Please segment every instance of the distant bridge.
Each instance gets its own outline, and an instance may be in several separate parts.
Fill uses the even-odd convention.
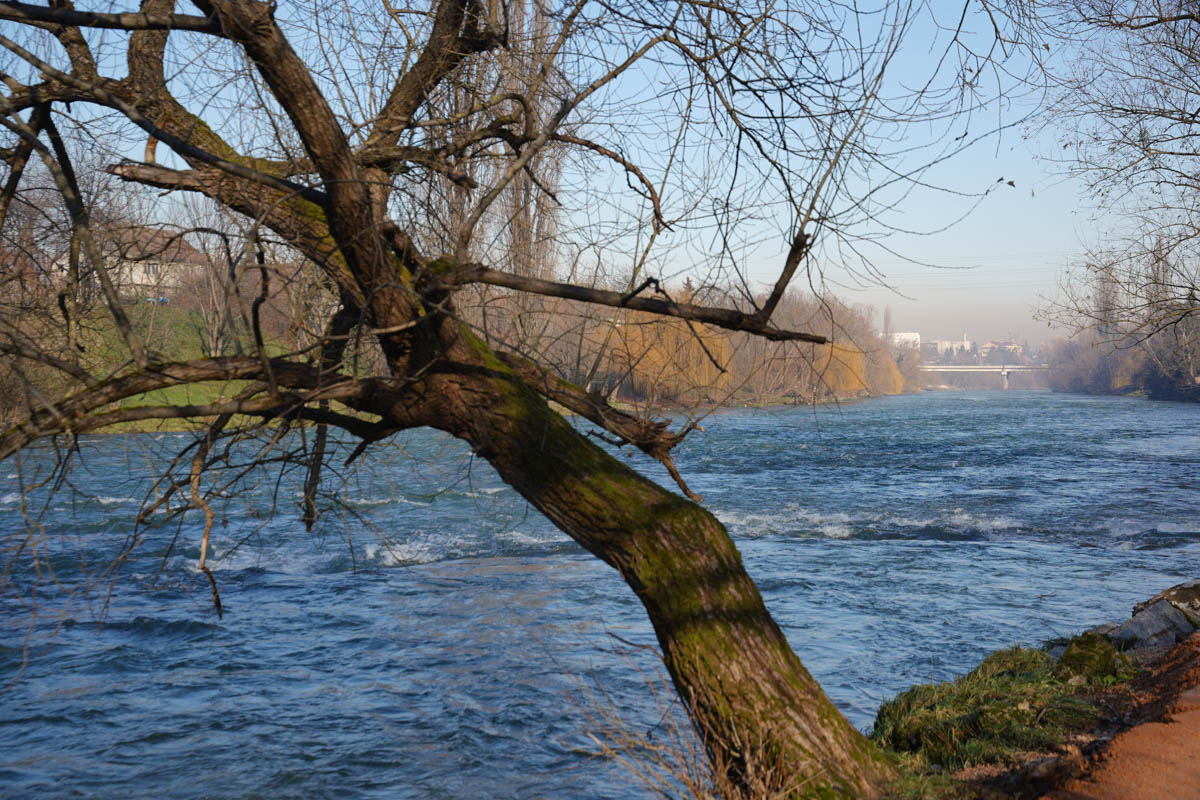
[[[994,373],[1002,375],[1004,389],[1009,389],[1009,373],[1014,372],[1026,372],[1045,371],[1050,368],[1045,365],[921,365],[921,372],[956,373]]]

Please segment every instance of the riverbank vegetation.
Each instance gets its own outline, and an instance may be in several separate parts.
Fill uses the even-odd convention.
[[[1200,380],[1196,370],[1200,367],[1200,337],[1192,337],[1189,332],[1161,331],[1144,338],[1103,336],[1095,328],[1082,331],[1070,340],[1058,340],[1049,347],[1048,356],[1050,388],[1056,391],[1108,395],[1135,395],[1164,400],[1200,401]]]
[[[1065,643],[1065,652],[1057,661],[1043,649],[1016,647],[990,654],[975,669],[954,681],[914,687],[880,706],[871,737],[888,750],[916,757],[917,772],[955,771],[967,766],[1017,764],[1031,752],[1040,752],[1065,742],[1071,735],[1088,730],[1106,716],[1100,703],[1089,694],[1131,678],[1135,672],[1129,660],[1096,634],[1084,634]]]
[[[1039,796],[1084,771],[1082,745],[1091,751],[1126,724],[1115,710],[1131,692],[1134,678],[1154,680],[1156,693],[1170,695],[1179,689],[1151,674],[1165,658],[1161,656],[1144,669],[1096,632],[1088,632],[1073,637],[1053,640],[1040,647],[1015,646],[989,653],[973,670],[953,680],[914,686],[880,705],[870,737],[895,763],[898,771],[886,797],[916,800],[993,800]],[[602,702],[596,704],[597,745],[656,794],[709,800],[781,800],[792,794],[773,790],[769,775],[755,775],[752,789],[732,784],[707,769],[691,738],[667,705],[660,706],[661,729],[650,738]],[[662,684],[655,683],[650,693],[662,703]]]
[[[788,327],[830,330],[828,344],[765,341],[750,335],[622,309],[598,314],[592,306],[550,297],[531,304],[512,292],[491,288],[480,290],[460,314],[489,344],[520,352],[609,400],[650,413],[663,406],[687,408],[817,403],[904,392],[920,386],[919,360],[895,357],[874,329],[872,308],[849,306],[833,298],[785,294],[775,314]],[[320,337],[296,321],[296,307],[320,297],[320,287],[304,286],[291,262],[266,264],[270,274],[264,302],[255,307],[261,280],[255,264],[233,269],[235,285],[226,298],[220,262],[206,260],[191,267],[185,280],[174,280],[168,285],[118,285],[130,324],[149,350],[183,359],[236,355],[256,349],[256,326],[267,353],[274,357],[307,350]],[[69,238],[41,235],[42,248],[31,251],[46,268],[24,276],[10,275],[2,300],[8,321],[37,341],[45,356],[75,362],[91,376],[121,373],[127,359],[119,331],[104,310],[81,302],[69,326],[53,317],[57,298],[71,289],[49,266],[66,258]],[[0,420],[14,423],[29,406],[31,395],[56,396],[79,390],[83,385],[49,364],[12,359],[0,366]],[[240,390],[240,382],[223,386],[211,383],[166,388],[114,402],[110,410],[138,405],[205,404]],[[732,291],[663,290],[679,303],[739,306]],[[368,340],[349,344],[353,362],[364,372],[379,368],[380,353]],[[156,429],[182,422],[125,422],[117,430]],[[166,233],[185,242],[204,236]],[[64,250],[45,250],[58,238]]]
[[[724,330],[644,313],[624,311],[598,313],[588,306],[561,300],[541,300],[533,308],[510,294],[485,292],[464,312],[490,343],[516,349],[552,366],[556,373],[611,399],[647,409],[661,404],[688,407],[804,403],[897,393],[920,385],[919,363],[909,360],[898,363],[875,329],[873,308],[844,304],[835,297],[787,293],[774,312],[780,323],[796,329],[828,331],[829,344],[766,341],[747,333]],[[662,287],[663,293],[675,302],[736,308],[745,304],[732,290],[713,288],[694,288],[686,284],[681,288]]]
[[[605,307],[556,296],[531,296],[507,288],[483,284],[466,288],[457,309],[458,317],[488,344],[533,360],[586,390],[647,415],[664,406],[683,408],[825,402],[901,392],[921,387],[920,360],[909,353],[895,354],[876,330],[874,308],[845,304],[836,297],[789,290],[775,301],[774,319],[791,329],[821,331],[823,341],[772,340],[750,333],[622,307]],[[88,196],[91,234],[107,265],[112,289],[131,331],[149,352],[182,360],[233,356],[262,350],[272,357],[303,356],[322,346],[328,334],[311,322],[336,312],[339,298],[320,277],[319,267],[281,239],[260,239],[261,260],[248,249],[237,219],[206,208],[205,227],[188,226],[182,213],[176,223],[151,223],[147,197],[101,176],[92,178]],[[33,190],[9,198],[0,247],[7,268],[0,277],[0,313],[27,356],[0,363],[0,419],[12,424],[42,397],[62,396],[86,387],[83,375],[102,380],[129,368],[129,355],[122,331],[107,307],[100,280],[82,263],[69,218],[45,188],[52,178],[35,162],[24,167]],[[645,287],[669,304],[728,308],[751,314],[770,298],[685,280],[681,286],[654,283]],[[142,404],[203,404],[238,393],[241,381],[123,398],[108,410]],[[358,331],[343,343],[346,364],[361,375],[380,371],[386,362],[376,341]],[[632,299],[636,294],[599,268],[585,276],[588,286]],[[531,230],[525,240],[510,243],[529,260],[554,248]],[[120,430],[180,427],[184,420],[123,421]],[[553,265],[542,264],[534,272],[553,276]]]
[[[1143,727],[1132,738],[1141,743],[1131,749],[1125,733],[1148,722],[1164,721],[1190,707],[1182,698],[1200,682],[1200,638],[1195,625],[1199,582],[1194,580],[1171,587],[1134,606],[1129,620],[1106,622],[1076,637],[1048,642],[1040,650],[1017,647],[989,654],[977,668],[953,681],[914,687],[880,706],[871,738],[897,756],[902,776],[896,792],[904,796],[947,798],[1041,797],[1058,788],[1069,792],[1082,776],[1110,787],[1085,796],[1126,796],[1129,786],[1145,782],[1148,768],[1171,762],[1157,754],[1147,757],[1146,741],[1161,743],[1165,750],[1191,755],[1195,744],[1188,734],[1165,734],[1160,726]],[[1164,770],[1153,786],[1156,795],[1185,793],[1195,776],[1185,771]],[[1105,764],[1099,775],[1086,777],[1096,764]]]

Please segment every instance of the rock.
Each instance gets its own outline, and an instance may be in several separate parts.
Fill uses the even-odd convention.
[[[1089,633],[1093,633],[1107,638],[1111,638],[1112,633],[1117,630],[1120,626],[1117,622],[1105,622],[1087,631]]]
[[[1194,628],[1190,620],[1170,602],[1163,598],[1152,604],[1145,606],[1130,619],[1108,635],[1117,647],[1124,649],[1135,649],[1155,646],[1172,645],[1191,634]]]
[[[1056,661],[1058,661],[1067,650],[1067,645],[1057,645],[1052,647],[1046,651],[1050,658]]]
[[[1144,602],[1135,605],[1133,611],[1135,615],[1160,601],[1165,600],[1183,613],[1191,623],[1194,628],[1200,628],[1200,578],[1180,584],[1164,591]]]
[[[1020,796],[1041,796],[1043,791],[1052,787],[1063,785],[1067,780],[1080,774],[1084,768],[1085,760],[1082,748],[1074,744],[1065,744],[1059,747],[1061,754],[1038,760],[1021,767],[1018,772],[1019,779],[1026,789],[1034,789],[1034,795],[1028,795],[1023,791]],[[995,795],[1004,798],[1014,796],[1009,794]]]

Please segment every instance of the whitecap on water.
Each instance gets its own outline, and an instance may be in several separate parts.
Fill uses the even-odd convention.
[[[363,552],[367,560],[383,566],[400,566],[433,562],[439,560],[445,554],[435,552],[429,543],[390,543],[383,542],[368,544],[363,547]]]
[[[1147,527],[1142,521],[1127,519],[1114,519],[1099,523],[1098,527],[1106,531],[1112,536],[1117,538],[1126,539],[1136,536],[1146,531]]]
[[[715,510],[715,514],[735,535],[748,538],[757,538],[774,535],[813,536],[839,539],[890,531],[915,531],[942,529],[955,534],[984,535],[1020,531],[1028,528],[1021,521],[1010,516],[981,514],[961,508],[954,508],[932,516],[911,517],[884,512],[843,512],[823,513],[792,505],[777,513],[770,514],[724,510]]]
[[[397,496],[396,501],[400,503],[420,507],[427,507],[432,504],[429,502],[419,501]]]
[[[844,524],[831,523],[818,526],[817,530],[827,538],[840,539],[850,538],[855,532],[854,528]]]
[[[1163,522],[1156,525],[1155,528],[1159,533],[1174,534],[1181,534],[1196,535],[1200,533],[1196,524],[1183,524],[1177,523]]]
[[[713,513],[731,532],[741,536],[754,537],[769,535],[778,532],[778,522],[782,519],[782,515],[769,515],[714,509]]]
[[[504,492],[506,487],[491,487],[489,488],[480,488],[468,491],[462,493],[462,496],[473,498],[478,498],[491,496]]]
[[[524,546],[533,545],[540,545],[570,541],[567,535],[555,530],[539,534],[515,530],[498,533],[497,538],[515,544]]]
[[[923,518],[901,517],[903,516],[891,517],[887,515],[881,515],[880,522],[893,527],[902,528],[921,529],[933,527],[940,524],[941,520],[933,517]]]
[[[1019,521],[1003,515],[989,516],[971,512],[956,508],[946,521],[946,527],[962,532],[976,531],[984,533],[992,533],[1015,530],[1022,527]]]
[[[414,500],[397,494],[383,497],[357,497],[345,498],[344,502],[349,506],[369,507],[394,504],[409,505],[419,507],[428,507],[431,503],[424,501]],[[303,499],[303,492],[294,492],[293,496],[298,499]]]
[[[789,506],[781,512],[773,514],[746,513],[716,509],[713,513],[736,535],[749,538],[756,538],[780,534],[801,536],[814,535],[830,538],[849,538],[861,529],[864,522],[871,521],[841,512],[822,514],[793,506]]]
[[[248,542],[222,537],[214,537],[215,541],[211,542],[205,566],[215,571],[233,573],[254,569],[283,574],[298,575],[318,574],[324,571],[330,561],[348,554],[345,546],[332,547],[328,549],[313,549],[291,546],[285,542],[272,546],[252,541]],[[199,535],[188,543],[187,557],[181,559],[185,569],[192,572],[199,572]]]

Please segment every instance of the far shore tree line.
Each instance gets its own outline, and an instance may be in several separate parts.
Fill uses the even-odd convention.
[[[1151,248],[1142,249],[1137,242],[1102,261],[1089,261],[1075,275],[1056,311],[1060,317],[1071,320],[1076,328],[1075,336],[1053,342],[1047,353],[1051,387],[1057,391],[1097,394],[1137,394],[1156,399],[1200,401],[1200,305],[1196,298],[1198,281],[1197,261],[1188,242],[1169,246],[1160,238]]]
[[[921,386],[919,356],[889,348],[874,326],[874,309],[808,293],[787,292],[774,317],[790,329],[828,331],[829,344],[767,341],[752,335],[621,308],[599,310],[588,304],[552,297],[529,298],[502,287],[477,287],[457,311],[487,342],[535,358],[567,379],[611,401],[646,407],[799,404],[901,393]],[[182,350],[198,357],[218,357],[253,351],[257,334],[274,353],[300,352],[313,346],[323,335],[304,323],[329,313],[337,301],[300,257],[281,243],[269,242],[260,265],[243,233],[232,227],[184,228],[144,224],[92,208],[96,239],[108,262],[114,285],[136,328],[151,349],[163,352]],[[105,317],[100,288],[86,266],[73,265],[70,229],[52,213],[38,212],[16,197],[0,239],[6,319],[65,360],[79,355],[92,371],[118,371],[121,347]],[[13,419],[30,404],[30,393],[52,394],[65,388],[57,370],[12,359],[0,366],[0,417]],[[649,284],[643,291],[677,303],[735,307],[749,305],[731,288],[695,287],[688,280],[679,286]],[[380,355],[367,339],[354,344],[358,356],[376,370]],[[616,290],[622,288],[596,273],[588,283]],[[114,200],[112,189],[98,196],[106,204]]]
[[[1200,382],[1196,371],[1200,364],[1196,337],[1176,336],[1173,331],[1158,332],[1146,338],[1106,334],[1093,328],[1070,339],[1061,339],[1054,342],[1049,349],[1050,386],[1054,391],[1103,395],[1136,395],[1165,400],[1200,401]]]

